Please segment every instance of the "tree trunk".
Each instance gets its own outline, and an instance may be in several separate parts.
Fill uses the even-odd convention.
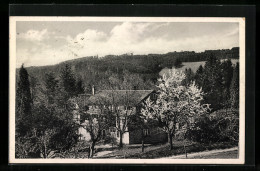
[[[187,155],[186,146],[184,142],[184,149],[186,158],[187,160]]]
[[[94,152],[95,142],[92,142],[90,149],[90,158],[93,158]]]
[[[172,140],[172,136],[169,132],[168,135],[168,141],[170,145],[170,150],[174,149],[173,148]]]
[[[47,148],[45,142],[44,145],[44,158],[47,158]]]
[[[144,152],[144,140],[143,129],[142,132],[142,152]]]
[[[119,147],[122,148],[123,146],[123,141],[122,143],[123,135],[120,131],[120,142]]]
[[[144,140],[142,138],[142,152],[144,152]]]

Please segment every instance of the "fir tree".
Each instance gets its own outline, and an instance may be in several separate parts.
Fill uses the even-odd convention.
[[[196,72],[195,77],[194,75],[194,79],[196,83],[199,87],[202,87],[203,85],[203,74],[204,70],[202,65],[200,65]]]
[[[222,95],[222,104],[224,108],[229,108],[230,106],[230,87],[233,74],[233,70],[232,63],[230,59],[227,60],[223,62],[222,62],[221,66],[222,74],[222,82],[223,86]]]
[[[31,121],[32,119],[32,99],[30,87],[29,76],[27,71],[22,64],[20,71],[19,72],[19,78],[17,90],[16,99],[17,106],[16,107],[16,125],[18,133],[22,135],[25,135],[30,128]]]
[[[186,67],[185,72],[186,77],[183,81],[183,83],[186,87],[187,86],[192,83],[193,80],[194,82],[194,74],[192,70],[190,69],[192,68],[187,69]]]
[[[180,68],[182,66],[182,62],[178,57],[174,62],[174,67],[176,68]]]
[[[230,91],[230,95],[231,107],[234,109],[238,109],[239,107],[239,64],[237,63],[234,70],[233,75],[233,77],[231,82]]]
[[[221,66],[223,78],[223,84],[224,88],[229,90],[230,87],[233,74],[233,70],[232,63],[230,59],[227,60],[223,62],[222,62]]]
[[[71,97],[75,96],[77,94],[76,87],[76,81],[71,69],[71,68],[67,63],[61,72],[61,86],[64,92],[64,100],[66,101]]]
[[[80,94],[84,94],[84,87],[82,79],[79,78],[77,81],[76,85],[76,89],[77,95]]]
[[[58,79],[57,81],[53,73],[48,73],[47,75],[46,73],[45,80],[46,95],[48,100],[48,104],[53,104],[55,101],[55,97],[57,97]]]
[[[213,56],[209,56],[205,64],[203,75],[203,83],[202,88],[205,93],[206,93],[205,98],[206,103],[211,104],[211,108],[212,106],[213,110],[217,110],[221,108],[222,106],[222,95],[223,87],[222,78],[221,63],[219,59],[212,55]]]

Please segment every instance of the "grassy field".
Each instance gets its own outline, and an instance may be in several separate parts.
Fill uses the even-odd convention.
[[[191,68],[191,70],[195,73],[199,67],[200,65],[204,66],[206,61],[202,61],[198,62],[185,62],[181,63],[184,65],[180,68],[177,69],[180,70],[185,71],[186,67],[187,69]],[[167,68],[165,68],[161,70],[159,74],[162,75],[168,71],[169,69]],[[237,59],[231,59],[231,61],[233,65],[237,63],[239,60]],[[223,61],[222,59],[221,61]]]

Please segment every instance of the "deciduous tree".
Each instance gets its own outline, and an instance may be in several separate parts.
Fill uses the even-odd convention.
[[[142,114],[147,118],[151,118],[157,120],[161,126],[168,135],[170,147],[171,151],[173,149],[172,138],[176,131],[176,123],[179,123],[180,126],[190,126],[193,117],[197,117],[209,111],[209,104],[201,104],[204,94],[201,89],[196,86],[194,82],[187,87],[183,86],[181,83],[185,78],[185,74],[174,69],[169,71],[169,78],[165,74],[160,80],[159,78],[160,83],[158,86],[159,90],[158,91],[158,99],[154,102],[149,99],[149,98],[145,101],[144,106],[142,110]]]
[[[102,137],[106,135],[102,135],[102,132],[108,130],[110,126],[114,125],[113,124],[112,121],[114,121],[113,116],[110,112],[107,100],[107,98],[103,96],[99,95],[98,94],[92,102],[92,106],[98,107],[94,109],[89,109],[89,107],[87,106],[79,105],[80,122],[80,126],[84,128],[90,135],[91,146],[90,147],[89,157],[92,158],[94,154],[95,145],[102,140]],[[80,98],[74,98],[74,103],[77,104],[82,104],[81,100],[83,100]],[[96,109],[99,112],[95,114],[92,111]]]

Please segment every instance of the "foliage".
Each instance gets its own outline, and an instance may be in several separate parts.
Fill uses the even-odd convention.
[[[215,110],[222,108],[222,92],[223,88],[222,79],[221,62],[216,57],[212,56],[210,56],[207,60],[204,67],[203,76],[203,83],[202,88],[203,90],[206,94],[204,98],[205,98],[205,102],[211,104],[212,109]]]
[[[189,68],[188,70],[186,67],[185,72],[185,76],[186,76],[184,80],[182,82],[183,85],[187,86],[191,84],[194,80],[194,75],[195,75],[191,69]]]
[[[71,97],[75,96],[77,91],[76,88],[76,81],[73,73],[72,72],[70,65],[66,64],[64,68],[62,69],[60,77],[61,81],[61,88],[63,88],[63,92],[64,94],[65,100],[67,100]]]
[[[36,97],[30,107],[30,111],[27,111],[27,116],[30,112],[32,117],[26,117],[26,114],[22,117],[18,115],[17,118],[16,128],[24,130],[25,132],[17,131],[16,138],[16,156],[20,158],[37,157],[41,157],[45,158],[54,157],[55,153],[64,151],[69,150],[77,143],[78,139],[77,131],[79,126],[74,122],[72,114],[75,109],[70,100],[66,100],[62,95],[63,94],[62,89],[60,90],[60,85],[57,79],[55,78],[53,73],[46,74],[44,85],[41,88],[35,87],[41,90],[35,91]],[[26,86],[19,86],[18,89],[20,94],[27,92],[27,96],[29,91],[27,86],[30,85],[27,78],[26,84],[22,84],[19,82],[20,85],[28,85]],[[22,67],[20,71],[23,73],[20,77],[20,80],[26,79],[27,74],[26,70]],[[59,101],[63,101],[63,104],[59,103]],[[29,129],[24,129],[26,125]]]
[[[27,71],[22,64],[19,74],[19,78],[17,90],[16,95],[16,105],[17,103],[16,110],[16,133],[22,136],[26,135],[29,130],[30,130],[31,124],[31,120],[33,119],[32,112],[32,99],[30,87],[29,76]]]
[[[182,67],[182,62],[178,57],[174,62],[173,66],[176,68],[178,68]]]
[[[239,107],[239,64],[237,63],[233,73],[233,75],[230,88],[230,94],[231,108],[238,109]]]
[[[238,142],[239,134],[239,120],[238,111],[230,110],[225,109],[227,110],[221,110],[214,112],[213,113],[209,115],[205,115],[197,119],[193,128],[188,130],[186,134],[188,135],[186,135],[190,140],[202,143],[226,142],[229,142],[235,144]]]
[[[176,123],[178,123],[182,126],[186,125],[190,125],[190,121],[192,117],[197,117],[209,111],[209,105],[205,104],[201,104],[204,95],[201,89],[198,89],[194,82],[190,86],[186,87],[181,84],[185,78],[185,74],[174,69],[174,70],[169,71],[169,77],[163,76],[164,77],[158,81],[160,81],[157,100],[154,102],[149,99],[145,101],[144,107],[142,110],[142,114],[147,118],[151,118],[157,120],[166,133],[168,133],[170,145],[172,150],[172,137],[175,133],[176,129]]]
[[[222,77],[223,80],[222,81],[223,88],[222,93],[222,104],[223,108],[229,108],[231,106],[230,95],[230,90],[231,82],[233,74],[233,69],[232,65],[231,60],[225,60],[225,61],[221,63]]]
[[[80,121],[81,125],[80,126],[87,130],[87,131],[90,135],[90,143],[91,141],[90,153],[89,157],[91,157],[92,158],[94,154],[94,149],[96,144],[102,140],[103,136],[102,137],[102,132],[103,130],[107,130],[111,125],[112,127],[112,123],[111,121],[113,117],[111,114],[111,112],[109,112],[107,102],[104,97],[100,96],[96,96],[96,99],[95,106],[98,106],[100,113],[96,114],[89,113],[89,109],[88,106],[84,106],[80,108],[79,107]],[[81,99],[79,98],[73,98],[75,105],[79,104]]]
[[[45,91],[48,101],[49,104],[53,104],[55,101],[55,96],[56,98],[58,91],[57,93],[58,85],[58,81],[55,77],[53,73],[47,73],[45,77],[45,83],[44,81],[46,91],[45,89]]]
[[[110,55],[99,58],[91,56],[72,60],[61,63],[53,66],[31,67],[27,68],[29,73],[33,76],[39,79],[40,81],[44,79],[45,73],[50,72],[56,73],[60,73],[67,64],[71,65],[71,69],[78,77],[82,78],[83,83],[87,88],[86,93],[90,93],[91,90],[88,85],[95,85],[97,89],[103,89],[103,83],[108,82],[108,78],[113,74],[118,74],[121,79],[124,71],[128,71],[132,74],[137,74],[144,82],[144,89],[151,89],[152,84],[151,83],[155,84],[159,76],[159,72],[165,67],[170,68],[174,66],[176,59],[181,59],[182,62],[188,62],[205,61],[209,55],[217,56],[217,59],[236,59],[239,57],[238,48],[234,48],[230,50],[216,50],[208,51],[200,53],[190,52],[172,52],[165,54],[159,54],[137,55],[129,55],[125,54],[121,55]]]
[[[183,145],[184,143],[187,144],[186,149],[187,153],[189,153],[199,152],[217,149],[225,149],[230,148],[235,146],[235,145],[228,142],[220,142],[208,144],[209,143],[199,143],[180,141],[174,141],[173,144],[173,149],[175,150],[169,150],[169,144],[161,144],[149,146],[146,146],[146,152],[142,153],[140,153],[140,146],[130,147],[132,146],[125,147],[124,149],[120,150],[115,150],[111,153],[107,155],[99,157],[97,158],[114,158],[119,159],[123,158],[140,159],[152,159],[165,157],[169,157],[175,155],[180,155],[185,154],[185,151]],[[188,154],[188,159],[189,157],[190,159],[189,154]]]
[[[18,158],[39,158],[40,156],[40,151],[38,147],[37,141],[35,137],[33,137],[27,133],[27,135],[20,136],[18,133],[15,137],[15,157]]]
[[[76,83],[76,94],[84,94],[85,90],[84,92],[84,87],[83,82],[81,78],[78,78],[77,82]]]
[[[55,152],[51,147],[51,140],[55,134],[57,132],[53,129],[46,129],[42,134],[42,135],[37,137],[38,142],[40,151],[41,153],[41,157],[46,158],[50,158],[54,157]]]
[[[85,126],[92,135],[92,153],[96,143],[100,142],[102,130],[112,125],[120,132],[120,146],[122,146],[122,136],[131,127],[135,129],[143,129],[147,127],[160,125],[167,132],[170,138],[176,133],[175,127],[177,122],[181,126],[186,126],[188,130],[187,135],[195,141],[212,143],[218,141],[238,142],[239,122],[238,113],[230,112],[217,112],[216,117],[209,117],[212,115],[205,115],[209,108],[205,103],[211,104],[214,112],[224,108],[227,111],[231,107],[234,112],[239,106],[239,64],[233,69],[231,62],[227,60],[221,63],[219,59],[229,56],[228,58],[234,58],[234,54],[228,52],[208,51],[200,54],[193,52],[176,52],[165,54],[107,56],[103,58],[84,58],[70,61],[53,66],[30,68],[21,67],[19,71],[16,95],[16,158],[53,157],[55,153],[66,153],[76,148],[78,140],[77,132],[79,125],[73,118],[78,111],[83,119],[88,121]],[[108,97],[98,97],[97,104],[104,115],[96,116],[90,116],[82,109],[78,110],[74,100],[77,94],[90,93],[92,84],[96,86],[97,90],[104,89],[112,90]],[[145,103],[141,116],[135,115],[136,110],[131,93],[127,91],[120,99],[114,90],[133,90],[135,89],[142,90],[149,89],[158,89],[159,98],[155,101],[148,99]],[[190,68],[183,73],[173,70],[169,78],[165,76],[157,82],[157,77],[162,68],[175,66],[179,67],[184,61],[200,61],[208,59],[204,67],[200,66],[194,75]],[[109,142],[114,142],[113,138],[108,136],[104,141]],[[122,113],[121,106],[128,109]],[[160,85],[156,88],[153,86],[156,82]],[[190,122],[195,117],[195,123]]]
[[[122,143],[123,135],[124,133],[128,131],[128,125],[130,125],[132,121],[131,118],[136,112],[136,108],[135,106],[136,102],[134,96],[134,94],[128,90],[126,90],[122,93],[117,91],[112,90],[107,94],[105,98],[107,99],[107,106],[111,106],[108,109],[109,112],[114,114],[115,115],[116,123],[115,127],[119,133],[120,137],[119,146],[120,148],[123,147],[123,141]],[[122,110],[122,108],[123,106],[124,110]]]
[[[117,139],[118,138],[116,138],[112,135],[109,134],[105,136],[103,143],[106,144],[111,144],[112,146],[113,148],[113,146],[118,144]]]
[[[203,75],[205,75],[203,73],[204,69],[202,65],[200,65],[195,74],[194,79],[195,79],[198,86],[201,87],[204,85],[204,79]]]

